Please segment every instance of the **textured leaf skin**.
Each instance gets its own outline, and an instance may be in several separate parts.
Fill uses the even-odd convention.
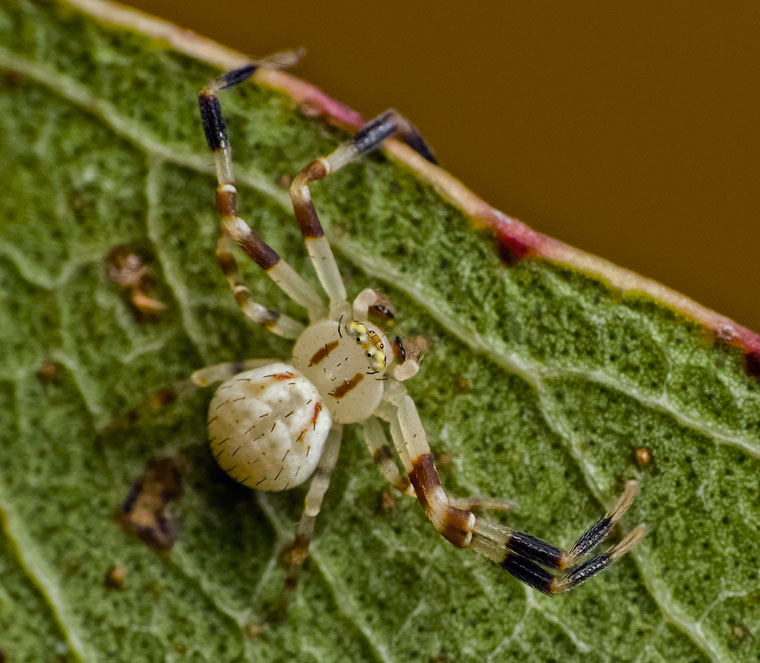
[[[506,265],[489,228],[479,225],[409,168],[378,154],[313,187],[315,203],[332,237],[350,295],[369,285],[383,287],[400,313],[394,332],[432,339],[421,374],[409,383],[436,453],[452,460],[441,467],[444,482],[454,492],[512,497],[521,506],[507,521],[565,546],[615,500],[626,478],[641,478],[641,493],[623,527],[645,521],[651,530],[633,555],[569,595],[552,599],[536,594],[472,553],[455,550],[438,537],[415,502],[398,498],[391,508],[382,507],[382,482],[355,428],[348,429],[340,463],[319,521],[313,552],[285,624],[258,629],[285,576],[277,562],[300,512],[303,491],[257,496],[226,478],[207,452],[204,411],[211,393],[201,393],[118,435],[96,435],[96,430],[147,393],[203,365],[242,357],[287,356],[289,344],[245,323],[215,263],[214,178],[198,121],[194,95],[218,70],[136,32],[96,20],[60,3],[4,0],[0,4],[0,280],[0,515],[0,648],[10,661],[639,661],[757,661],[760,652],[760,384],[746,357],[757,337],[734,344],[717,340],[715,331],[641,292],[618,290],[604,277],[551,259],[550,251],[523,251]],[[281,181],[346,136],[323,119],[310,118],[287,93],[251,83],[223,99],[239,171],[241,213],[293,264],[313,280]],[[172,551],[159,554],[119,529],[112,516],[150,460],[168,455],[182,466],[184,494],[171,510],[180,534]],[[104,257],[113,246],[133,241],[154,258],[155,295],[169,307],[154,323],[139,322],[105,270]],[[256,299],[300,315],[254,267],[246,269]],[[114,562],[128,568],[123,590],[108,588],[103,577]],[[60,364],[53,382],[40,381],[36,370],[50,358]],[[649,448],[652,463],[638,467],[635,448]]]

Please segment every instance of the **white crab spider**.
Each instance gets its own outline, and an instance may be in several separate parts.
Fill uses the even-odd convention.
[[[297,340],[290,363],[271,363],[236,374],[217,389],[209,407],[209,434],[214,455],[224,470],[244,485],[261,490],[286,490],[302,483],[313,474],[324,449],[331,426],[367,420],[376,412],[383,398],[384,380],[377,378],[389,367],[384,348],[391,346],[380,328],[367,322],[352,321],[347,324],[326,320],[308,327]],[[375,293],[367,289],[358,297],[367,301],[374,301]],[[206,380],[203,372],[194,374],[194,380]],[[393,374],[398,374],[400,366],[396,366]]]
[[[433,155],[414,127],[393,110],[379,116],[331,154],[312,161],[294,180],[290,190],[294,211],[319,280],[330,301],[327,308],[316,291],[236,215],[236,194],[229,143],[217,93],[250,77],[258,66],[253,64],[226,73],[201,90],[199,102],[206,139],[214,155],[218,177],[217,202],[222,224],[216,255],[244,314],[274,333],[296,340],[291,361],[255,360],[225,364],[195,371],[191,379],[200,386],[223,380],[210,402],[208,426],[213,451],[222,468],[242,484],[260,490],[285,490],[311,479],[291,556],[287,587],[292,589],[307,552],[315,521],[338,457],[343,424],[362,423],[368,448],[385,479],[402,493],[417,498],[434,527],[455,546],[473,549],[499,564],[518,579],[547,594],[561,593],[594,575],[632,549],[646,532],[642,524],[605,552],[580,561],[607,536],[631,504],[639,484],[630,480],[614,508],[584,533],[569,551],[476,515],[474,509],[507,508],[507,501],[452,497],[442,488],[417,408],[401,382],[414,376],[419,368],[415,358],[406,356],[399,338],[392,344],[380,327],[368,321],[368,309],[377,302],[374,290],[363,290],[350,306],[343,282],[309,194],[309,184],[338,170],[395,134],[433,163]],[[290,297],[309,311],[309,327],[253,301],[229,249],[230,237]],[[399,473],[380,420],[388,422],[393,444],[407,476]]]

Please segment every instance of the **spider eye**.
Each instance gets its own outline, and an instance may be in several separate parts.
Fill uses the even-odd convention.
[[[357,344],[361,343],[360,337],[359,339],[358,337],[355,339]]]
[[[372,358],[372,357],[371,353],[367,353],[366,355],[368,358]]]

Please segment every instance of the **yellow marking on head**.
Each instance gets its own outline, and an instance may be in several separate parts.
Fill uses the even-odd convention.
[[[351,321],[346,326],[346,330],[349,335],[356,339],[356,342],[361,345],[368,358],[372,360],[372,368],[377,371],[382,371],[386,365],[386,358],[384,350],[384,345],[379,335],[372,330],[367,329],[365,325],[356,321]]]
[[[374,355],[373,368],[379,371],[385,369],[386,361],[383,343],[380,336],[375,332],[371,330],[368,330],[368,335],[369,341],[374,345]]]

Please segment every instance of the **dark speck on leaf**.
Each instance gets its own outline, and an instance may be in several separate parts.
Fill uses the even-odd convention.
[[[36,378],[43,384],[57,384],[58,380],[59,364],[51,360],[45,360],[36,371]]]
[[[756,351],[752,352],[745,353],[745,370],[748,375],[752,377],[760,377],[760,353]]]

